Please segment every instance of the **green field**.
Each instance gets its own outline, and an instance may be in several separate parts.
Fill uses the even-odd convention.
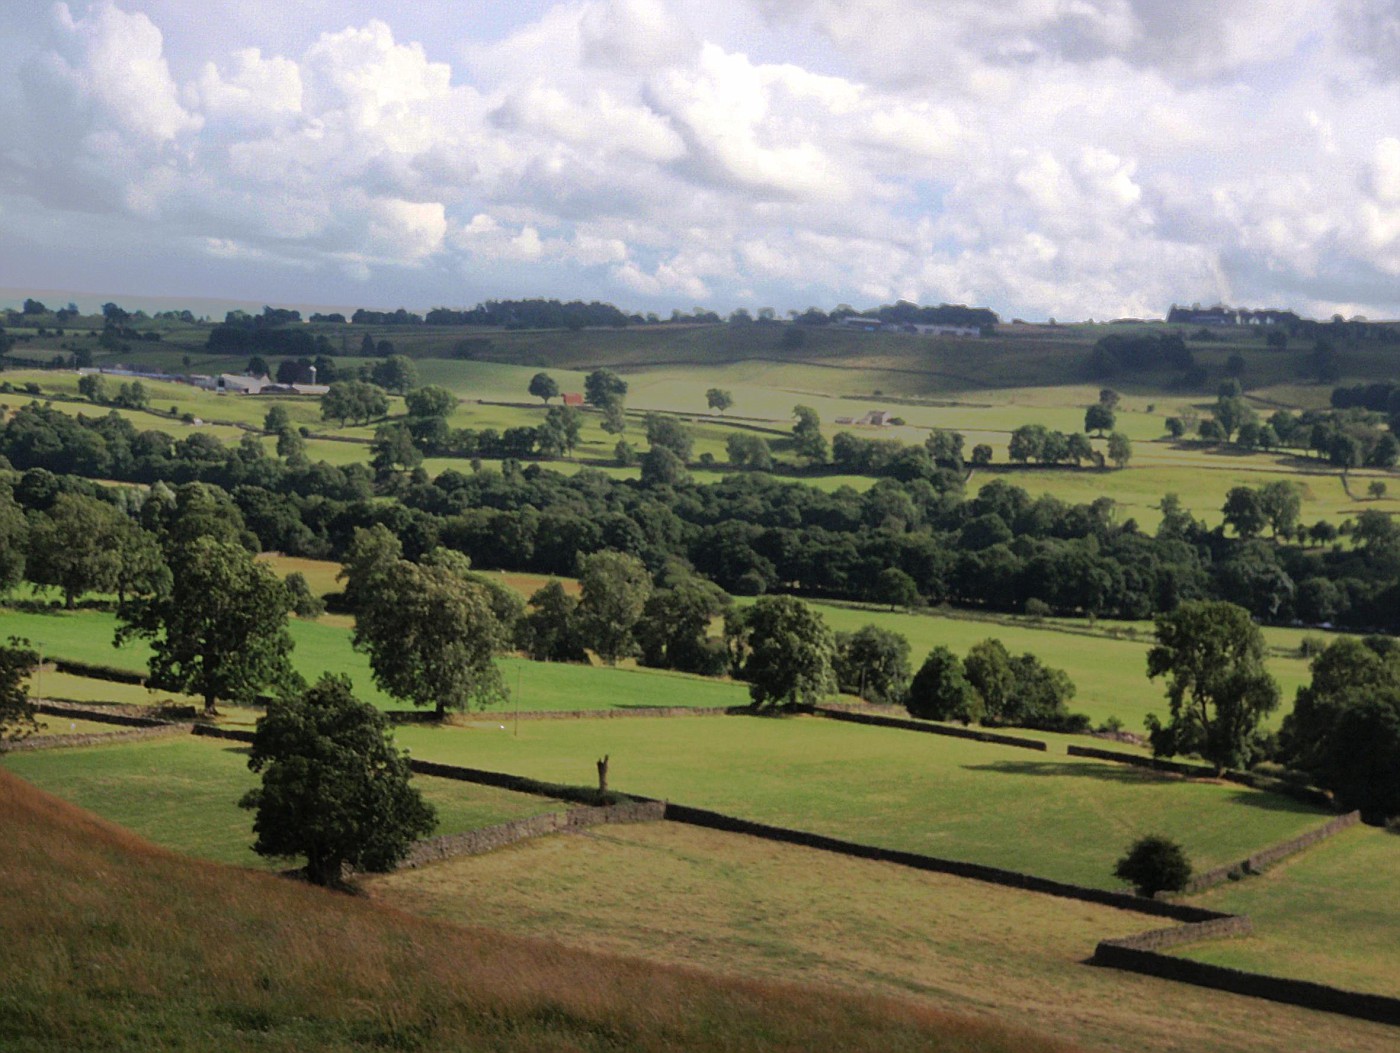
[[[1229,785],[1164,777],[1138,769],[961,740],[808,718],[698,717],[689,719],[521,722],[517,735],[490,728],[400,728],[398,740],[419,757],[571,783],[589,781],[596,757],[611,756],[610,787],[853,840],[989,864],[1102,887],[1118,887],[1111,875],[1113,863],[1133,838],[1154,830],[1181,839],[1197,866],[1215,866],[1322,822],[1319,812],[1294,801]]]
[[[746,686],[732,682],[663,671],[533,662],[508,657],[499,661],[511,698],[510,704],[487,715],[504,721],[517,706],[522,711],[595,710],[657,706],[725,707],[748,704]],[[43,647],[44,654],[139,672],[146,670],[150,645],[138,639],[117,650],[110,645],[118,622],[113,614],[91,611],[38,613],[0,608],[0,636],[19,635]],[[292,620],[289,627],[296,646],[292,656],[293,666],[311,682],[327,671],[349,675],[359,697],[385,709],[409,708],[386,695],[374,685],[367,655],[353,649],[349,630],[342,624]],[[52,681],[45,693],[84,700],[158,701],[168,696],[162,692],[155,700],[141,687],[88,680],[87,697],[59,689],[59,681]]]
[[[373,879],[368,888],[373,899],[431,917],[473,925],[481,920],[514,934],[553,939],[581,947],[720,972],[891,995],[1024,1024],[1096,1049],[1134,1050],[1259,1051],[1286,1049],[1387,1049],[1395,1038],[1391,1029],[1084,965],[1098,940],[1157,926],[1152,919],[1106,908],[741,837],[667,823],[592,829],[576,836],[541,839],[480,857],[456,860]]]
[[[237,800],[258,781],[247,768],[247,750],[222,741],[189,736],[82,748],[39,751],[5,755],[0,764],[43,789],[132,830],[154,842],[189,855],[228,863],[279,868],[287,863],[265,859],[251,852],[253,812],[237,808]],[[424,776],[413,781],[438,811],[438,833],[454,833],[563,808],[562,804],[544,798]]]
[[[1249,915],[1255,922],[1255,932],[1247,937],[1197,945],[1173,953],[1212,963],[1324,983],[1394,997],[1400,994],[1400,912],[1396,908],[1395,894],[1400,885],[1400,836],[1377,828],[1358,825],[1252,879],[1220,887],[1192,901],[1212,909]]]

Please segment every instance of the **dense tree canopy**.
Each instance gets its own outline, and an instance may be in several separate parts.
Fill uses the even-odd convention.
[[[293,646],[286,624],[292,602],[282,582],[238,545],[206,536],[175,546],[169,557],[172,574],[170,590],[139,602],[125,612],[118,638],[141,636],[151,640],[150,685],[159,688],[202,696],[206,713],[213,714],[219,699],[251,703],[261,692],[283,688],[295,680],[288,658]]]
[[[347,867],[370,872],[390,870],[406,856],[415,840],[430,833],[436,824],[435,812],[412,785],[407,756],[394,747],[386,719],[370,705],[355,698],[348,677],[326,674],[313,687],[273,702],[258,723],[247,766],[261,777],[261,785],[241,798],[240,806],[256,811],[254,852],[276,858],[306,858],[306,877],[315,884],[341,886]]]
[[[1166,676],[1170,721],[1164,725],[1149,716],[1153,751],[1159,755],[1197,753],[1221,769],[1247,767],[1258,755],[1256,736],[1262,719],[1279,705],[1279,688],[1263,666],[1264,646],[1262,634],[1243,607],[1219,601],[1186,603],[1156,619],[1157,644],[1148,653],[1148,677]]]

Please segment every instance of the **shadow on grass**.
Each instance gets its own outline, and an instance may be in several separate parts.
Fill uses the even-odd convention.
[[[1181,775],[1128,765],[1059,762],[1051,761],[1000,761],[995,763],[962,766],[964,770],[1021,776],[1083,778],[1126,784],[1175,783],[1216,780],[1194,780]],[[1270,811],[1325,817],[1328,813],[1310,805],[1278,794],[1240,787],[1229,796],[1229,803]]]
[[[1099,764],[1047,761],[1000,761],[995,763],[962,766],[965,770],[1022,776],[1088,778],[1107,782],[1130,783],[1168,783],[1185,781],[1183,777],[1172,773],[1160,772],[1151,769],[1105,763]]]

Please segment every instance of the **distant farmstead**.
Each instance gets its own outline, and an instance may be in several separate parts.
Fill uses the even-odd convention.
[[[976,326],[928,323],[890,322],[864,316],[850,315],[842,318],[836,323],[839,328],[863,332],[873,332],[963,338],[979,338],[982,334],[981,328]]]
[[[1173,304],[1168,313],[1167,320],[1168,324],[1181,324],[1211,327],[1221,327],[1273,325],[1292,325],[1302,321],[1301,317],[1292,311],[1273,309],[1252,310],[1231,308],[1222,304],[1204,309],[1198,306],[1181,307]]]

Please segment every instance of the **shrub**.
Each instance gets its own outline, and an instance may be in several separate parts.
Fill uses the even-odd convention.
[[[1192,868],[1181,846],[1167,838],[1157,835],[1149,835],[1139,839],[1130,846],[1128,853],[1117,862],[1114,872],[1115,876],[1134,885],[1138,895],[1149,898],[1162,891],[1180,891],[1185,887],[1191,876]]]

